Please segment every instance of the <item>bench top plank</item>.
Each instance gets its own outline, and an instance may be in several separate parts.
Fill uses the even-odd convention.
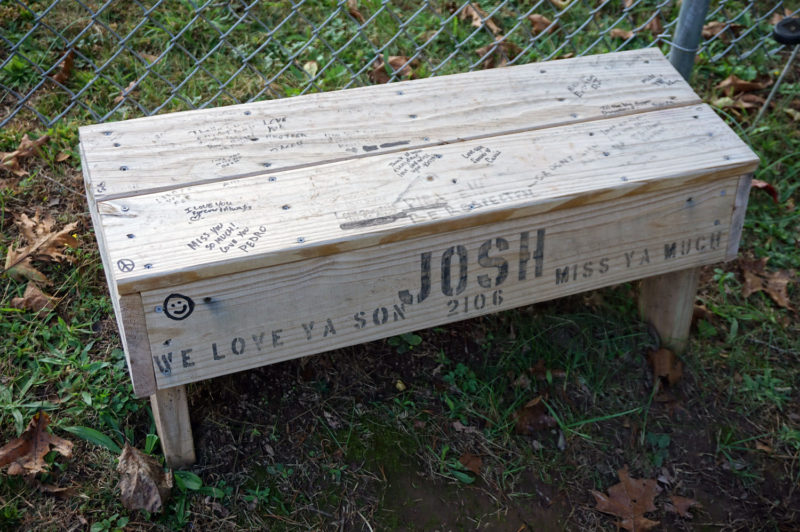
[[[707,105],[694,105],[580,123],[299,168],[275,173],[219,181],[99,202],[98,208],[110,261],[121,294],[141,291],[443,232],[557,210],[675,186],[675,180],[710,180],[752,172],[758,161],[754,154]]]
[[[98,201],[317,164],[359,158],[467,140],[699,103],[699,98],[657,49],[644,49],[417,80],[203,110],[183,112],[82,127],[80,133],[89,198]]]

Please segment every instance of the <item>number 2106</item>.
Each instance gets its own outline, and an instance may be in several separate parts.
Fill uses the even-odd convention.
[[[488,304],[492,306],[499,306],[504,302],[502,290],[498,289],[490,293],[482,293],[472,296],[467,296],[456,299],[451,299],[447,301],[448,311],[448,317],[459,313],[467,313],[471,310],[479,311],[485,308]]]

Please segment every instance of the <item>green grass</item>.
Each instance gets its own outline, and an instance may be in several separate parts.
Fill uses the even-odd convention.
[[[0,133],[0,151],[13,151],[24,133],[53,137],[16,187],[0,188],[0,256],[19,239],[13,216],[42,208],[63,224],[80,221],[74,263],[46,265],[43,270],[55,282],[47,291],[61,300],[55,311],[40,315],[11,308],[10,299],[23,295],[25,283],[0,277],[0,443],[17,436],[38,409],[50,412],[54,432],[77,442],[73,459],[50,455],[51,471],[39,477],[43,483],[75,487],[79,494],[62,500],[0,472],[0,529],[57,530],[72,526],[101,530],[174,529],[355,529],[476,528],[478,521],[495,529],[516,528],[516,522],[561,522],[565,528],[613,528],[612,520],[594,512],[589,489],[607,489],[624,463],[641,479],[669,473],[708,508],[695,522],[731,522],[757,529],[796,525],[782,505],[797,502],[796,484],[800,479],[800,329],[794,312],[779,308],[762,292],[745,299],[735,262],[708,269],[699,297],[711,314],[696,324],[683,376],[672,402],[655,395],[644,355],[656,342],[635,312],[635,286],[627,285],[488,317],[269,367],[188,387],[201,465],[177,475],[173,498],[160,516],[128,511],[119,502],[114,469],[117,448],[126,441],[160,458],[150,406],[133,396],[80,183],[77,126],[93,121],[93,113],[77,106],[47,131],[24,112]],[[240,3],[211,3],[183,33],[197,12],[189,2],[175,2],[154,12],[127,42],[128,49],[160,59],[151,67],[126,49],[116,56],[116,35],[127,35],[143,19],[140,6],[116,2],[97,17],[104,23],[79,38],[72,75],[66,83],[99,117],[132,118],[159,107],[162,112],[296,94],[366,84],[376,53],[413,56],[420,47],[416,77],[465,71],[479,60],[475,50],[492,42],[492,35],[456,18],[438,1],[420,9],[418,3],[363,0],[358,9],[370,21],[363,30],[338,2],[317,0],[292,15],[291,1],[258,3],[245,21]],[[753,113],[727,111],[723,115],[763,159],[756,177],[773,183],[779,190],[779,204],[758,190],[752,194],[742,243],[743,253],[770,257],[768,269],[800,269],[798,191],[800,140],[790,114],[772,111],[750,132]],[[569,9],[554,34],[542,34],[530,45],[527,21],[514,30],[515,12],[502,7],[492,17],[519,48],[519,64],[582,51],[594,44],[593,53],[614,50],[625,42],[599,33],[599,29],[638,27],[652,14],[653,4],[643,3],[624,16],[621,1],[606,2],[588,26],[577,31],[590,14],[588,1]],[[777,71],[783,63],[760,51],[744,62],[730,56],[713,64],[707,60],[726,45],[718,39],[701,58],[692,84],[708,102],[722,96],[714,85],[732,73],[748,80]],[[46,70],[59,58],[64,42],[42,30],[29,36],[19,51]],[[535,435],[517,435],[515,414],[529,401],[539,396],[556,425]],[[68,37],[77,36],[91,18],[78,4],[63,1],[47,16],[53,27]],[[0,81],[21,93],[33,88],[39,79],[28,63],[16,57],[1,68]],[[14,3],[2,8],[4,36],[14,42],[32,28],[34,16]],[[47,84],[31,102],[44,115],[51,118],[66,110],[70,100],[63,90]],[[799,97],[796,75],[781,88],[781,106]],[[475,475],[458,460],[467,453],[482,457],[481,475]],[[649,44],[651,36],[644,31],[626,44],[629,49]],[[139,81],[128,99],[113,102],[130,81]],[[532,11],[554,18],[556,9],[546,1]],[[748,42],[769,31],[763,21]],[[677,528],[676,517],[663,513],[658,517]],[[800,304],[796,287],[789,286],[793,306]],[[97,80],[92,66],[109,63]],[[664,10],[665,20],[673,20],[677,7]],[[66,163],[55,162],[61,152],[71,154]],[[313,77],[302,65],[317,62]],[[30,2],[36,12],[50,3]]]

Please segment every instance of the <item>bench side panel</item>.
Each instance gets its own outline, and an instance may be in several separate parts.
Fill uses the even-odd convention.
[[[551,213],[418,238],[142,293],[155,375],[160,389],[285,360],[499,311],[631,280],[721,261],[726,257],[732,232],[731,215],[740,179],[736,176],[707,182],[675,181],[670,189],[615,198],[605,203],[579,206]]]

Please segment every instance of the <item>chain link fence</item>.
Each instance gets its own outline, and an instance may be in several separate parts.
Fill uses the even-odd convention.
[[[115,1],[68,0],[18,1],[0,2],[0,127],[16,120],[37,121],[48,128],[65,117],[82,122],[100,122],[379,83],[597,53],[656,46],[667,52],[678,21],[679,2],[635,0],[444,1],[370,0],[195,1],[191,0]],[[773,23],[784,16],[797,13],[797,6],[783,1],[721,1],[710,4],[698,57],[709,64],[733,56],[743,61],[757,54],[776,54],[782,48],[769,37]]]

